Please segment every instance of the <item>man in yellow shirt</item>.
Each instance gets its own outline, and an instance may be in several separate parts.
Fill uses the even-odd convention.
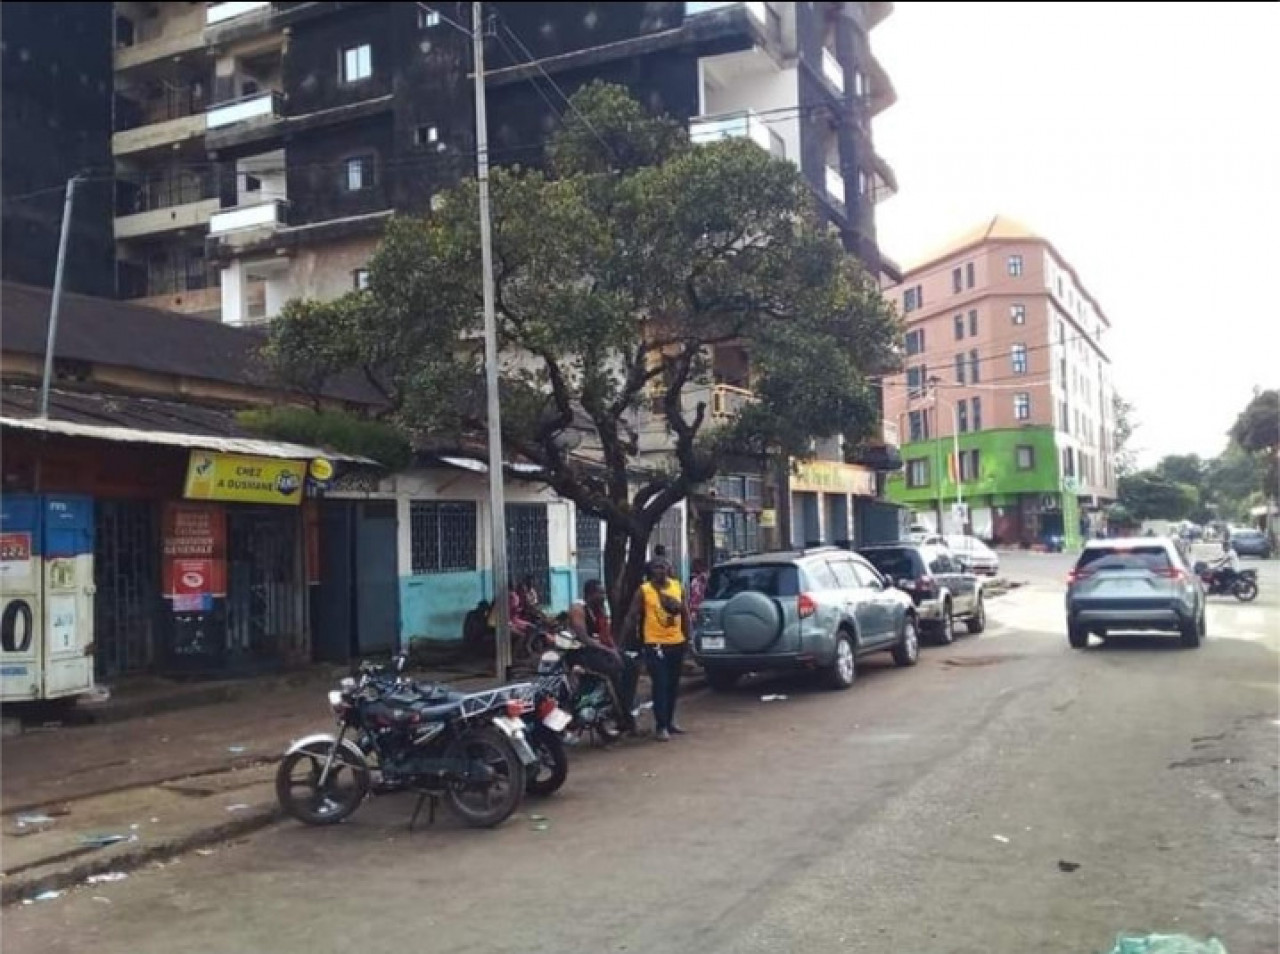
[[[638,621],[645,662],[651,678],[654,716],[656,727],[655,739],[668,742],[672,734],[683,734],[684,730],[675,722],[675,712],[685,651],[691,632],[691,621],[680,584],[672,578],[669,565],[665,561],[655,560],[649,567],[649,579],[642,585],[634,598],[629,617]]]

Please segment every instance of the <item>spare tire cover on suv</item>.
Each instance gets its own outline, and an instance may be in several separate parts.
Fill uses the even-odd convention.
[[[740,653],[757,653],[767,650],[777,639],[783,629],[783,614],[776,600],[761,593],[748,591],[740,593],[730,599],[721,612],[723,629],[728,645]]]

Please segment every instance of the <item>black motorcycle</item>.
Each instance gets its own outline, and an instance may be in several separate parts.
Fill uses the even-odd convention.
[[[579,662],[576,653],[585,646],[571,631],[563,630],[547,634],[548,647],[539,659],[535,684],[539,690],[553,696],[572,718],[567,734],[571,742],[577,742],[585,734],[593,736],[603,745],[609,745],[621,738],[628,722],[624,715],[623,707],[606,675],[593,671]]]
[[[405,659],[399,656],[393,671],[362,665],[358,678],[344,678],[339,689],[329,691],[329,702],[338,721],[339,733],[310,735],[291,744],[276,774],[278,802],[287,814],[309,825],[333,825],[350,816],[369,794],[411,790],[419,795],[414,820],[428,797],[433,808],[440,797],[470,827],[494,827],[510,816],[521,805],[528,774],[540,763],[526,736],[524,716],[530,705],[532,686],[522,684],[464,694],[445,687],[410,683],[400,677]]]
[[[1256,570],[1246,569],[1233,573],[1223,568],[1212,568],[1203,562],[1197,564],[1195,568],[1206,590],[1206,595],[1231,595],[1243,602],[1249,602],[1255,599],[1259,593]]]
[[[568,759],[563,736],[573,722],[571,714],[561,707],[555,693],[540,683],[534,685],[524,717],[526,737],[538,760],[537,764],[528,769],[526,775],[526,794],[542,797],[552,795],[563,786],[568,774]]]

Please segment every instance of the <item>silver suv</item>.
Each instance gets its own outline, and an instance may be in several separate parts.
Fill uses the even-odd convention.
[[[1067,579],[1066,608],[1069,643],[1074,648],[1085,649],[1091,632],[1103,638],[1116,631],[1171,631],[1179,634],[1184,647],[1197,648],[1206,634],[1205,596],[1203,586],[1172,541],[1165,538],[1146,537],[1142,538],[1090,540]]]
[[[866,560],[834,546],[814,549],[768,553],[730,561],[714,567],[695,626],[694,651],[713,689],[730,689],[744,673],[798,669],[820,670],[833,688],[846,689],[855,681],[857,658],[873,652],[890,651],[897,666],[914,666],[919,652],[917,616],[911,599],[888,583]]]

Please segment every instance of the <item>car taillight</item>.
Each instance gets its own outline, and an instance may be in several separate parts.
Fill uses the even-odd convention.
[[[798,613],[800,618],[804,619],[814,615],[817,611],[817,603],[811,595],[803,592],[798,599]]]
[[[1067,580],[1068,585],[1073,584],[1087,578],[1092,575],[1092,570],[1074,569],[1069,574]]]
[[[518,699],[511,699],[506,704],[506,713],[509,717],[519,719],[531,708],[530,704],[524,700]]]
[[[1184,582],[1188,579],[1187,575],[1182,569],[1174,567],[1159,568],[1155,571],[1156,575],[1180,582]]]
[[[552,697],[543,697],[537,708],[537,715],[540,719],[544,718],[557,708],[557,703]]]

